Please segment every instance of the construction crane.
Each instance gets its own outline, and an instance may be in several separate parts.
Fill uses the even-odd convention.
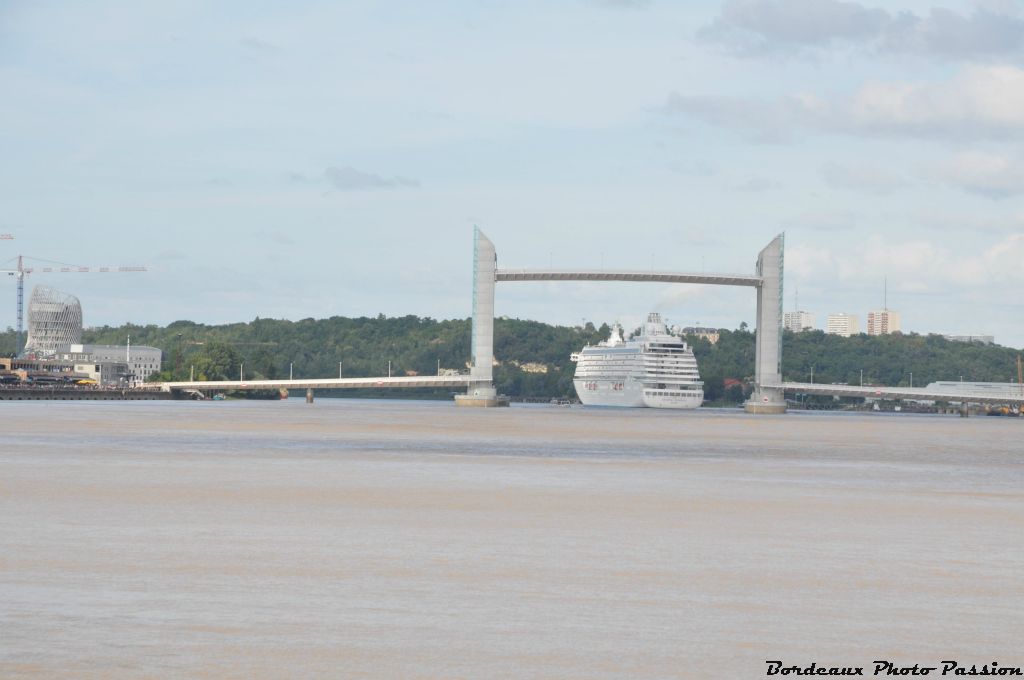
[[[23,348],[22,337],[24,326],[24,280],[26,276],[36,271],[44,273],[100,273],[123,272],[144,272],[148,269],[143,266],[105,266],[95,267],[75,265],[65,263],[37,260],[41,262],[48,262],[48,266],[37,267],[24,267],[24,256],[17,255],[17,269],[0,269],[0,274],[5,274],[16,277],[17,282],[16,301],[16,317],[17,321],[15,349],[17,354],[20,354]],[[34,260],[39,258],[26,258]]]

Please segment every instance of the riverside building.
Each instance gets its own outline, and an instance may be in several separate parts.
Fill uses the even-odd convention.
[[[162,367],[162,349],[139,345],[93,345],[73,344],[63,347],[58,354],[59,359],[73,363],[77,366],[96,366],[95,371],[104,373],[101,382],[108,383],[120,374],[129,385],[137,385],[145,382],[151,375],[160,371]]]

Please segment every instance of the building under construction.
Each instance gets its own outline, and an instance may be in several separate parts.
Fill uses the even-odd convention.
[[[27,357],[36,357],[45,358],[53,356],[60,347],[81,343],[82,329],[82,310],[78,298],[50,287],[39,285],[34,288],[30,298],[28,310],[28,335],[23,354]]]

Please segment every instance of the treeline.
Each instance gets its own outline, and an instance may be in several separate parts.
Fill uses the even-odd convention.
[[[386,375],[390,360],[392,375],[435,375],[439,369],[464,371],[470,356],[470,319],[437,320],[412,316],[288,320],[256,319],[252,322],[213,326],[178,320],[167,327],[130,325],[87,329],[83,334],[83,343],[124,345],[130,335],[132,344],[162,348],[164,370],[154,378],[164,380],[205,379],[238,379],[241,369],[247,379],[296,377],[357,377]],[[910,385],[921,386],[937,380],[1010,381],[1016,378],[1017,349],[955,342],[933,335],[901,334],[844,338],[813,331],[796,334],[784,332],[782,370],[785,381],[809,381],[813,368],[814,382],[860,384],[884,385]],[[567,327],[514,319],[495,319],[495,381],[500,393],[523,398],[573,397],[571,354],[608,337],[607,325]],[[741,324],[740,330],[722,330],[718,344],[690,337],[710,401],[738,402],[750,392],[754,370],[754,333]],[[0,354],[9,355],[14,351],[14,332],[0,333]],[[447,396],[447,392],[437,392],[429,396]]]

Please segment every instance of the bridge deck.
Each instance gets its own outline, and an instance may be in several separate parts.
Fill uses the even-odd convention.
[[[456,376],[416,376],[314,379],[224,381],[190,381],[153,383],[164,390],[185,389],[206,390],[245,390],[305,388],[324,389],[393,388],[448,388],[466,387],[471,381],[468,375]]]
[[[1024,393],[1012,389],[998,392],[978,393],[947,391],[940,391],[924,388],[861,386],[785,382],[780,384],[765,386],[772,388],[780,388],[788,392],[797,392],[807,394],[877,398],[939,401],[967,403],[1024,404]]]
[[[586,270],[572,271],[525,269],[497,269],[495,273],[495,280],[499,282],[516,281],[615,281],[704,284],[757,287],[761,285],[762,280],[760,276],[716,273],[700,273],[604,270]]]

